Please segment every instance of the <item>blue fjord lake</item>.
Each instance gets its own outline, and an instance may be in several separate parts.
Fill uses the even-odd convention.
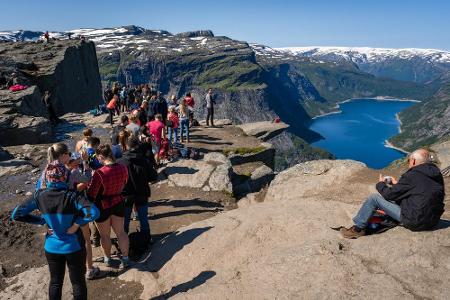
[[[415,104],[414,102],[406,101],[391,101],[371,99],[356,99],[340,104],[341,113],[331,114],[315,118],[310,126],[310,129],[319,133],[325,138],[311,144],[324,149],[332,153],[339,159],[351,159],[363,162],[371,168],[380,169],[385,167],[395,160],[406,156],[402,152],[385,146],[385,142],[391,137],[399,133],[399,128],[400,124],[396,117],[397,113]]]

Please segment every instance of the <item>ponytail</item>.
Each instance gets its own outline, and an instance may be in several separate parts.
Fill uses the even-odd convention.
[[[47,159],[48,163],[50,163],[54,161],[59,159],[60,156],[66,153],[68,153],[68,148],[66,144],[62,143],[56,143],[54,144],[48,148],[47,153]]]

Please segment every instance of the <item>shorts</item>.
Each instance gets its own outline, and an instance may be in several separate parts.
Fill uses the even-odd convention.
[[[161,144],[161,143],[154,142],[153,144],[152,142],[152,150],[153,154],[158,154],[160,150]]]
[[[99,208],[100,214],[99,218],[94,221],[97,223],[101,223],[108,220],[109,217],[113,215],[119,217],[124,217],[125,213],[125,208],[124,201],[122,201],[114,206],[106,209]]]

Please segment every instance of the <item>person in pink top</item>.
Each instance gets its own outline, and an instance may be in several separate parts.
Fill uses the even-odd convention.
[[[152,150],[155,156],[155,160],[158,165],[159,163],[159,152],[161,144],[163,138],[165,138],[165,126],[163,122],[162,121],[162,115],[160,114],[156,114],[155,116],[155,120],[151,121],[147,123],[147,128],[148,126],[151,135],[154,140],[152,144]]]

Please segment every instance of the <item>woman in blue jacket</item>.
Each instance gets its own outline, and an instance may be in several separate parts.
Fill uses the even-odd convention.
[[[44,249],[50,272],[49,299],[61,299],[66,263],[68,267],[73,290],[74,299],[87,299],[87,291],[85,279],[86,265],[86,255],[84,239],[80,227],[83,225],[93,221],[99,216],[99,212],[95,205],[89,201],[85,195],[68,189],[67,182],[69,171],[63,164],[70,159],[70,154],[65,144],[56,144],[49,148],[49,154],[59,159],[48,164],[45,170],[45,183],[47,188],[36,191],[32,198],[15,208],[12,214],[12,220],[41,225],[46,224],[49,229],[45,239]],[[31,213],[37,209],[42,214],[38,215]]]

